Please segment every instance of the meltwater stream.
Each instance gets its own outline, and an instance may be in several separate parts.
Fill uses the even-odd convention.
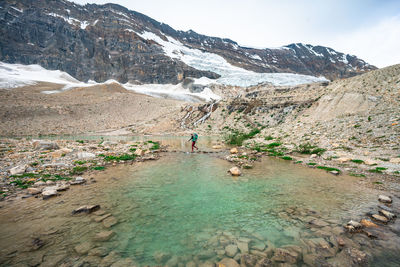
[[[219,158],[202,154],[189,154],[180,153],[166,155],[158,161],[149,163],[131,172],[127,169],[120,173],[115,173],[114,177],[123,176],[119,185],[107,191],[105,198],[114,205],[113,213],[121,222],[112,229],[118,234],[118,243],[111,243],[123,256],[132,258],[141,265],[165,264],[168,259],[180,262],[188,262],[195,258],[215,262],[225,253],[225,248],[229,243],[237,244],[244,240],[249,249],[263,250],[269,247],[280,247],[286,245],[299,245],[301,237],[308,237],[314,235],[307,227],[308,221],[314,218],[323,220],[328,223],[322,231],[341,231],[343,222],[360,214],[376,199],[376,195],[359,188],[354,178],[342,176],[336,177],[322,171],[294,166],[279,160],[265,159],[251,170],[245,170],[243,177],[235,178],[227,174],[231,164]],[[156,262],[157,258],[166,262]]]

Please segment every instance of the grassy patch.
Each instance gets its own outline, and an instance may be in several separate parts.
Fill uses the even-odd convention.
[[[274,143],[271,143],[265,146],[268,148],[272,148],[277,147],[283,145],[281,143],[277,142],[272,142]]]
[[[37,175],[39,174],[31,173],[22,173],[24,174],[16,175],[12,175],[9,177],[18,178],[24,178],[28,177],[31,178],[39,176]]]
[[[33,184],[35,182],[31,181],[27,181],[19,179],[17,179],[15,180],[10,182],[10,184],[17,186],[17,187],[25,189],[29,187],[29,185]]]
[[[377,181],[372,183],[374,184],[378,184],[379,185],[384,183]]]
[[[81,161],[77,160],[79,161],[75,161],[75,164],[80,165],[82,165],[86,163],[86,161]]]
[[[303,162],[304,161],[300,161],[300,160],[293,163],[298,164],[299,164]]]
[[[303,154],[313,154],[322,155],[326,150],[327,149],[320,148],[314,145],[312,145],[309,143],[304,143],[306,144],[302,144],[298,145],[296,152]]]
[[[84,144],[86,142],[83,140],[76,140],[77,144],[78,143]]]
[[[387,170],[387,168],[381,167],[375,167],[377,168],[368,170],[369,172],[374,173],[382,173],[382,171]]]
[[[129,150],[132,152],[134,152],[138,149],[134,148],[131,148]]]
[[[157,150],[161,147],[160,146],[159,142],[153,142],[153,146],[149,149],[152,150]]]
[[[293,158],[289,156],[283,156],[279,158],[282,158],[280,159],[289,160],[293,160]]]
[[[268,141],[271,140],[272,140],[275,138],[273,137],[269,135],[270,136],[266,136],[264,139]]]
[[[245,140],[249,139],[253,137],[260,132],[260,130],[256,128],[253,128],[249,133],[245,133],[237,131],[235,131],[229,135],[225,138],[226,142],[227,143],[231,145],[236,145],[241,146]]]
[[[310,162],[312,163],[307,163],[307,165],[314,166],[318,164],[316,163],[314,163]]]
[[[353,126],[355,127],[353,128],[358,128],[362,126],[358,124],[357,124]]]
[[[115,161],[113,160],[118,161],[123,160],[125,161],[130,160],[134,160],[136,157],[136,155],[132,154],[122,154],[124,155],[116,156],[111,155],[107,156],[104,156],[104,160],[109,161]]]
[[[103,166],[96,166],[91,168],[94,170],[103,170],[106,168]]]
[[[351,162],[358,164],[362,164],[365,162],[363,160],[357,159],[352,159]]]

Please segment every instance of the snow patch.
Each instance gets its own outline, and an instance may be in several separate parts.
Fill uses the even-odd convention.
[[[48,13],[47,15],[59,18],[61,18],[68,23],[75,26],[77,25],[80,26],[81,29],[86,29],[86,27],[90,24],[86,21],[81,22],[81,21],[72,17],[68,17],[68,18],[64,16],[54,13]]]
[[[83,29],[87,29],[86,28],[89,24],[89,22],[85,21],[83,21],[80,26],[82,30]]]
[[[23,10],[19,9],[15,7],[11,6],[11,8],[21,13],[23,13]]]
[[[251,58],[262,61],[261,57],[259,55],[255,54],[249,56],[251,57]]]
[[[341,56],[343,57],[338,60],[344,63],[344,64],[348,64],[349,63],[347,59],[347,55],[345,54],[344,54]]]

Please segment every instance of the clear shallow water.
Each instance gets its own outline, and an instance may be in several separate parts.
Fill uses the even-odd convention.
[[[306,223],[298,219],[287,218],[285,209],[296,209],[302,212],[304,217],[321,212],[325,220],[332,220],[332,227],[341,225],[342,222],[363,213],[376,199],[376,195],[357,188],[355,179],[341,176],[337,177],[318,170],[311,170],[307,168],[297,167],[279,160],[266,160],[255,165],[254,170],[244,170],[244,176],[237,178],[232,177],[226,173],[232,165],[225,161],[205,154],[170,154],[156,162],[152,162],[133,172],[124,172],[125,179],[121,186],[109,191],[106,198],[117,204],[114,213],[123,223],[117,225],[114,229],[119,235],[117,250],[127,257],[134,257],[136,262],[143,264],[155,264],[154,255],[160,251],[172,255],[178,256],[182,259],[190,259],[207,252],[216,259],[215,251],[225,249],[218,241],[224,233],[234,239],[247,238],[251,239],[250,246],[263,244],[276,247],[299,244],[302,233],[310,232],[306,227]]]

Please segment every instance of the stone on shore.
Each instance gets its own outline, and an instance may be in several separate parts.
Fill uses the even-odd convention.
[[[235,146],[235,148],[230,149],[230,153],[233,154],[238,154],[238,150]]]
[[[241,174],[241,172],[239,168],[235,166],[236,167],[232,167],[229,171],[230,172],[232,176],[240,176]]]
[[[271,259],[272,261],[277,262],[283,262],[291,264],[295,264],[297,261],[299,257],[299,255],[298,253],[294,251],[290,251],[286,249],[281,248],[277,248],[275,251],[274,255]]]
[[[88,253],[93,247],[93,244],[88,242],[84,242],[84,243],[78,245],[74,248],[76,252],[80,255],[84,255]]]
[[[222,149],[222,146],[220,145],[213,145],[212,148],[215,149]]]
[[[144,155],[144,151],[142,149],[138,149],[133,153],[138,156],[143,156]]]
[[[109,228],[118,223],[117,219],[115,217],[111,216],[103,220],[103,226],[107,228]]]
[[[57,196],[58,194],[58,193],[55,187],[51,187],[53,188],[47,188],[43,189],[42,193],[42,197],[44,200],[54,196]]]
[[[360,223],[361,223],[362,226],[367,227],[378,227],[378,225],[377,225],[371,221],[366,219],[362,219]]]
[[[44,186],[47,184],[43,181],[40,181],[36,182],[32,185],[36,187]]]
[[[82,184],[86,182],[86,181],[87,180],[82,177],[76,177],[74,181],[70,182],[71,185],[77,185]]]
[[[388,161],[391,163],[398,164],[400,164],[400,157],[396,158],[392,158]]]
[[[392,203],[392,198],[388,196],[383,195],[379,195],[378,198],[379,201],[383,203]]]

